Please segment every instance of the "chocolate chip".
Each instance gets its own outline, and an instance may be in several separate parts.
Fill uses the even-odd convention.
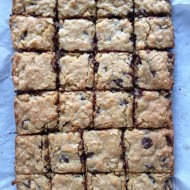
[[[153,77],[157,76],[156,75],[156,71],[151,71],[153,70],[150,71]]]
[[[121,79],[114,79],[113,81],[117,86],[122,87],[124,86],[122,86],[123,80]]]
[[[69,163],[69,159],[66,157],[64,156],[66,155],[61,155],[60,159],[60,163],[66,162],[64,163]]]
[[[171,95],[170,94],[170,93],[167,93],[163,96],[168,99],[168,97],[169,99]]]
[[[166,136],[167,145],[172,147],[173,146],[173,142],[170,136],[166,135],[165,138]]]
[[[94,152],[87,152],[86,157],[88,158],[92,158],[94,154]]]
[[[107,71],[107,67],[103,67],[104,70]]]
[[[27,36],[27,31],[25,31],[21,37],[21,40],[25,40],[25,39]]]
[[[144,165],[150,170],[153,170],[154,168],[154,166],[150,163]]]
[[[81,96],[81,100],[85,100],[87,99],[83,96]]]
[[[171,60],[173,57],[173,53],[172,52],[168,52],[168,56]]]
[[[143,141],[141,142],[143,146],[143,148],[148,149],[151,147],[152,147],[153,144],[152,139],[149,138],[149,137],[145,137],[141,140]]]
[[[122,101],[121,101],[119,105],[123,106],[128,104],[129,103],[125,100],[124,100]]]

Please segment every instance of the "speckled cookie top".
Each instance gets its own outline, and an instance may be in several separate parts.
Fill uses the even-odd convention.
[[[173,154],[173,132],[174,131],[165,129],[153,131],[145,130],[139,130],[135,129],[132,131],[126,131],[124,137],[124,142],[126,149],[125,153],[127,165],[127,170],[131,172],[173,172],[174,159]]]
[[[10,19],[10,24],[12,36],[13,45],[15,49],[20,50],[35,50],[52,51],[54,48],[54,41],[53,41],[55,30],[54,26],[53,19],[49,18],[41,18],[18,16],[12,16]]]

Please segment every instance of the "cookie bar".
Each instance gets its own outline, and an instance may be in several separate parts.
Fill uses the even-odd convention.
[[[97,172],[119,172],[117,173],[123,172],[123,163],[121,159],[122,153],[122,149],[120,144],[121,142],[121,133],[122,132],[117,129],[110,129],[112,130],[91,131],[85,131],[83,135],[84,145],[86,150],[85,151],[87,159],[86,161],[87,169],[88,172],[96,173]]]
[[[132,71],[133,73],[132,66],[132,55],[127,53],[98,53],[97,55],[96,53],[96,58],[97,70],[95,76],[95,81],[96,89],[103,90],[109,90],[114,89],[123,90],[130,89],[133,87],[132,80]]]
[[[16,165],[15,169],[17,174],[42,174],[47,172],[48,170],[48,164],[49,160],[48,153],[48,142],[46,137],[44,136],[36,135],[34,136],[17,136],[16,139]]]
[[[59,63],[60,67],[60,71],[59,76],[61,88],[59,89],[62,90],[70,91],[73,90],[81,90],[92,89],[93,86],[94,74],[93,60],[90,54],[66,54],[60,59]]]
[[[126,131],[124,137],[124,142],[126,150],[125,154],[127,167],[127,171],[134,172],[163,172],[173,173],[174,160],[173,153],[173,131],[171,130],[165,129],[153,131],[145,130],[139,130],[135,129],[132,131]]]
[[[103,92],[96,92],[96,103],[94,117],[94,127],[99,129],[112,128],[133,127],[132,114],[132,104],[133,98],[131,94],[130,93],[120,92],[113,92],[105,91]]]
[[[13,0],[13,4],[12,9],[13,14],[19,15],[32,16],[50,17],[54,18],[55,16],[56,0],[37,0],[39,1],[33,0]]]
[[[135,11],[136,15],[145,15],[143,16],[150,15],[170,15],[171,13],[171,7],[170,0],[134,0],[135,7]]]
[[[52,51],[54,48],[54,39],[55,29],[53,21],[53,19],[49,18],[37,18],[33,17],[17,16],[12,16],[10,20],[10,24],[12,36],[13,45],[16,50],[35,50],[48,51]]]
[[[55,66],[56,68],[55,59],[55,53],[41,53],[43,54],[34,53],[30,52],[30,53],[25,52],[23,53],[15,53],[13,59],[13,64],[12,73],[15,90],[20,91],[41,90],[51,90],[56,89],[56,77]]]
[[[133,39],[131,38],[133,30],[132,25],[132,23],[127,19],[120,19],[122,20],[116,19],[98,19],[96,23],[96,31],[98,51],[123,51],[132,52],[133,50]]]
[[[84,92],[78,91],[76,92],[72,92],[60,93],[59,104],[59,130],[62,131],[66,132],[73,131],[77,131],[78,129],[82,129],[87,128],[92,126],[93,120],[93,96],[92,92]]]
[[[174,44],[174,29],[172,23],[171,18],[167,17],[143,17],[141,18],[136,18],[135,21],[134,26],[134,30],[136,37],[136,48],[137,50],[146,49],[152,49],[152,48],[156,49],[160,49],[160,50],[169,48],[173,48]]]
[[[49,179],[43,175],[39,174],[35,174],[33,175],[16,175],[16,180],[17,190],[27,190],[36,189],[41,190],[39,189],[44,190],[51,190],[51,186],[50,179]]]
[[[82,18],[90,18],[95,16],[96,14],[96,5],[95,0],[58,0],[58,13],[59,19],[72,18],[77,18],[75,17]]]
[[[15,101],[15,115],[17,131],[17,134],[23,135],[24,134],[35,134],[40,133],[46,131],[50,128],[52,130],[56,128],[58,120],[58,116],[56,103],[58,99],[58,94],[59,93],[51,91],[53,92],[45,92],[38,95],[33,95],[25,94],[16,96]]]
[[[171,174],[166,174],[162,173],[158,174],[148,173],[149,174],[143,173],[141,174],[129,174],[128,176],[127,189],[130,190],[135,190],[139,189],[140,186],[141,188],[141,190],[172,190]]]
[[[93,175],[89,173],[87,175],[87,189],[90,190],[96,190],[94,189],[103,190],[109,190],[107,189],[114,190],[126,190],[126,182],[125,177],[124,175],[118,176],[112,173],[106,174],[99,174]]]
[[[84,52],[91,52],[93,51],[94,43],[95,27],[93,23],[91,21],[83,19],[75,19],[69,20],[67,19],[63,21],[60,21],[60,28],[58,33],[59,39],[59,43],[60,49],[73,52],[79,51]]]
[[[125,17],[133,12],[133,0],[119,0],[121,1],[115,0],[97,0],[97,8],[98,8],[97,12],[97,16],[98,18],[105,17],[116,16]]]
[[[74,174],[72,175],[59,175],[57,174],[53,177],[52,182],[52,190],[85,190],[85,179],[83,175]]]
[[[172,116],[171,101],[171,97],[169,93],[162,91],[161,92],[155,91],[136,91],[135,102],[135,111],[134,115],[136,123],[136,127],[139,128],[165,128],[172,128]]]
[[[140,88],[148,90],[171,90],[173,85],[173,75],[174,59],[174,55],[171,53],[158,51],[152,50],[154,51],[146,50],[141,50],[137,52],[138,56],[137,64],[135,65],[136,79],[136,85]]]
[[[49,140],[49,150],[50,154],[51,168],[53,172],[58,173],[80,173],[82,172],[84,168],[81,162],[80,154],[82,154],[82,150],[81,143],[82,140],[79,132],[74,132],[76,133],[65,133],[49,134],[48,138]]]

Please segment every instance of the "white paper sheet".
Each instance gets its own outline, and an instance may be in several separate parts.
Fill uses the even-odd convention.
[[[174,190],[190,190],[190,0],[173,0],[172,4],[173,6],[173,20],[175,28],[175,47],[174,51],[176,55],[175,68],[174,74],[175,82],[173,93],[173,117],[175,132],[175,173],[173,181],[174,181]],[[0,0],[0,190],[13,190],[17,188],[11,185],[11,181],[14,180],[14,163],[15,151],[14,147],[15,133],[15,125],[13,109],[14,91],[11,76],[11,59],[13,52],[10,36],[9,23],[9,16],[11,13],[12,0]]]

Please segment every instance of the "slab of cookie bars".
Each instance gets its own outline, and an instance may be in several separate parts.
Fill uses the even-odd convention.
[[[171,13],[171,7],[170,0],[134,0],[135,8],[135,14],[138,15],[145,15],[143,16],[150,15],[170,15]]]
[[[92,92],[84,92],[79,91],[75,92],[70,92],[60,93],[59,102],[59,130],[62,131],[66,132],[73,131],[77,131],[78,129],[82,129],[91,127],[93,122],[93,96]]]
[[[15,53],[13,59],[13,64],[12,73],[15,90],[20,91],[41,90],[51,90],[56,89],[56,85],[55,58],[55,53],[41,53],[43,54],[25,52],[23,53]]]
[[[86,157],[87,157],[86,164],[88,173],[89,172],[95,173],[98,172],[119,172],[117,173],[123,172],[123,161],[121,160],[122,154],[122,149],[120,144],[121,142],[121,131],[117,129],[110,129],[112,130],[91,131],[85,131],[83,135]]]
[[[135,18],[134,30],[136,37],[136,48],[137,50],[146,49],[157,49],[161,50],[171,48],[175,47],[174,46],[174,30],[171,19],[170,17],[142,17],[140,18]]]
[[[52,190],[85,190],[85,179],[84,175],[75,174],[71,175],[70,174],[64,175],[59,175],[57,174],[53,177],[52,182]]]
[[[89,54],[65,54],[59,61],[60,70],[59,74],[60,84],[60,90],[64,90],[68,91],[75,90],[81,90],[92,89],[93,85],[94,75],[94,69],[92,56]]]
[[[19,15],[34,16],[46,17],[50,17],[54,18],[55,16],[55,14],[56,0],[37,0],[39,1],[33,0],[13,0],[13,6],[12,10],[13,14]]]
[[[98,19],[96,23],[96,31],[98,51],[123,51],[132,52],[133,50],[133,40],[131,37],[133,31],[132,24],[128,19]]]
[[[132,104],[133,98],[131,94],[130,93],[122,92],[117,92],[104,91],[100,92],[96,92],[96,101],[94,117],[94,126],[96,129],[115,128],[128,128],[133,127],[132,114]]]
[[[96,14],[96,5],[95,0],[58,0],[58,13],[59,19],[72,18],[90,18],[95,16]]]
[[[136,123],[136,127],[139,128],[149,128],[153,129],[158,128],[172,128],[172,115],[171,102],[171,98],[170,93],[169,93],[162,91],[161,92],[155,91],[136,91],[135,102],[135,111],[134,115]]]
[[[144,173],[140,174],[128,174],[127,177],[127,190],[136,190],[140,188],[142,190],[172,190],[172,188],[171,175],[169,174],[159,173],[161,174],[155,173]]]
[[[91,21],[83,19],[75,19],[69,20],[67,19],[63,21],[60,21],[60,28],[58,33],[59,39],[59,48],[62,50],[74,52],[79,52],[77,51],[84,52],[91,52],[93,51],[94,43],[95,27],[93,23]]]
[[[16,165],[15,169],[17,174],[42,174],[47,172],[49,159],[48,154],[48,142],[46,136],[35,135],[33,136],[17,136],[16,139]]]
[[[74,133],[60,133],[52,134],[48,135],[49,143],[49,150],[50,154],[51,168],[53,172],[58,173],[80,173],[82,172],[84,168],[82,162],[81,164],[81,159],[79,155],[82,153],[82,149],[81,145],[82,141],[79,131]]]
[[[104,174],[98,174],[94,175],[89,173],[87,173],[87,189],[90,190],[96,190],[94,189],[103,190],[109,190],[107,189],[114,190],[126,190],[126,180],[124,175],[115,175],[114,173]]]
[[[106,90],[116,89],[121,90],[130,89],[133,87],[132,80],[132,71],[133,73],[132,66],[132,54],[124,53],[98,53],[95,58],[97,65],[97,70],[95,74],[95,81],[96,89],[103,90],[108,89]]]
[[[40,18],[20,16],[12,16],[10,20],[10,24],[12,36],[13,45],[16,50],[33,50],[52,51],[54,48],[54,39],[53,41],[55,30],[53,20],[54,19],[48,18]]]
[[[126,161],[127,167],[127,171],[134,172],[159,172],[166,173],[164,172],[173,173],[174,160],[173,151],[173,131],[171,130],[165,129],[152,131],[148,130],[139,130],[135,129],[132,131],[126,131],[124,137],[124,144],[126,149],[125,154]]]
[[[141,50],[137,52],[138,58],[135,66],[136,80],[136,85],[140,88],[150,90],[171,90],[173,85],[173,75],[174,59],[174,55],[171,53],[152,50],[154,51],[146,50]]]
[[[133,1],[131,0],[119,0],[121,1],[115,0],[97,0],[97,16],[98,18],[105,17],[116,16],[125,17],[133,12]]]
[[[17,174],[16,176],[16,180],[17,190],[30,190],[32,189],[51,190],[51,186],[50,179],[49,179],[44,175],[39,174],[27,175],[21,175]]]
[[[35,134],[43,132],[48,130],[49,129],[53,130],[57,127],[58,117],[57,108],[56,103],[58,99],[58,93],[56,92],[50,91],[52,92],[46,92],[36,95],[25,94],[19,95],[15,97],[15,116],[16,122],[17,134],[23,135],[24,134]]]

